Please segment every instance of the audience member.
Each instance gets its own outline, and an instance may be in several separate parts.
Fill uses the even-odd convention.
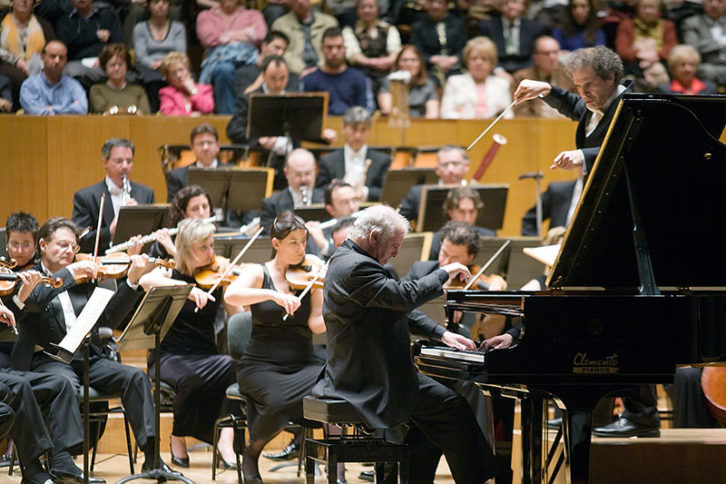
[[[543,32],[542,26],[534,21],[523,17],[525,6],[525,0],[505,0],[501,7],[501,15],[482,21],[479,25],[479,34],[488,37],[495,43],[498,54],[499,66],[510,74],[520,69],[526,68],[532,64],[532,55],[534,51],[535,41]]]
[[[668,65],[672,78],[671,83],[659,86],[659,90],[664,93],[685,94],[693,95],[698,94],[718,94],[716,86],[710,81],[702,81],[695,75],[698,71],[701,58],[696,49],[687,44],[680,44],[673,48],[668,58]]]
[[[577,178],[573,180],[553,182],[550,183],[545,191],[541,196],[542,216],[542,223],[549,220],[549,227],[567,227],[574,214],[576,208],[582,193],[584,183],[582,174],[582,170],[579,170]],[[539,236],[537,225],[536,205],[528,210],[522,218],[521,225],[521,235],[526,236]]]
[[[85,92],[80,83],[71,77],[63,74],[67,61],[67,49],[61,41],[49,41],[42,51],[43,70],[39,73],[29,77],[23,82],[20,92],[20,102],[25,114],[42,115],[69,114],[86,114],[88,110],[88,103]]]
[[[183,167],[177,168],[171,171],[166,175],[167,195],[167,202],[171,202],[174,198],[177,192],[188,184],[188,174],[190,167],[213,169],[232,165],[220,162],[218,156],[220,149],[219,136],[216,128],[208,123],[203,123],[194,127],[190,134],[191,149],[195,157],[194,163]]]
[[[642,77],[642,71],[657,62],[666,60],[671,50],[678,42],[675,27],[672,21],[661,18],[661,7],[660,0],[637,0],[636,15],[633,19],[627,18],[622,20],[617,30],[615,42],[616,51],[624,63],[625,73],[634,75],[636,77]]]
[[[347,110],[343,118],[343,134],[345,142],[344,147],[325,155],[320,159],[316,181],[316,187],[324,187],[334,180],[341,180],[350,184],[354,189],[361,200],[379,200],[385,178],[391,163],[390,157],[377,151],[368,149],[367,143],[371,127],[371,114],[364,108],[356,105]]]
[[[465,178],[469,171],[470,163],[467,152],[459,146],[452,145],[448,145],[441,148],[437,153],[437,164],[435,171],[439,179],[439,184],[446,185],[465,185],[467,182]],[[399,213],[410,221],[414,222],[418,219],[418,215],[423,185],[414,185],[409,191],[406,197],[401,203]]]
[[[449,75],[459,73],[461,68],[461,55],[467,39],[467,32],[464,22],[458,17],[448,11],[446,0],[426,0],[424,4],[425,14],[419,16],[412,26],[410,42],[418,48],[426,61],[429,72],[437,77],[442,83]]]
[[[322,46],[324,61],[322,65],[302,78],[302,90],[308,92],[329,92],[328,115],[343,115],[351,106],[363,106],[371,113],[375,111],[375,107],[370,80],[359,71],[346,65],[345,56],[345,47],[342,32],[337,26],[328,29],[323,33]]]
[[[567,51],[572,51],[586,47],[592,47],[598,45],[605,45],[606,40],[605,35],[600,27],[600,23],[597,17],[597,10],[592,0],[570,0],[566,17],[562,25],[552,29],[552,35],[558,42],[562,50]]]
[[[451,189],[448,193],[443,206],[443,210],[448,221],[465,223],[468,227],[481,237],[496,237],[496,231],[485,227],[476,226],[476,223],[479,213],[484,207],[478,191],[469,186],[461,186]],[[435,232],[432,238],[432,242],[429,256],[429,260],[437,260],[442,244],[444,229],[443,228]]]
[[[291,72],[302,76],[316,69],[323,55],[322,50],[323,34],[327,29],[338,26],[337,20],[329,15],[312,9],[310,0],[289,0],[290,11],[275,20],[271,28],[285,33],[290,41],[284,56]]]
[[[467,73],[452,76],[447,80],[441,103],[441,117],[451,119],[469,119],[490,118],[494,117],[504,110],[511,102],[511,94],[508,79],[492,74],[497,63],[497,49],[493,42],[488,38],[480,36],[469,40],[463,52],[463,58],[467,69]],[[504,116],[508,118],[513,117],[512,111],[508,109]]]
[[[718,86],[726,86],[726,0],[703,0],[704,14],[696,15],[685,20],[682,25],[683,37],[685,43],[694,47],[701,56],[701,64],[697,73],[701,79],[713,82]]]
[[[164,57],[171,52],[186,52],[186,32],[183,22],[171,20],[169,14],[170,0],[150,0],[148,4],[149,18],[135,25],[133,31],[133,42],[137,64],[141,72],[144,85],[146,89],[152,112],[157,112],[159,108],[159,91],[165,84],[163,76],[160,68]]]
[[[376,0],[358,0],[357,5],[358,18],[354,26],[347,26],[343,28],[343,34],[346,52],[346,57],[350,65],[358,68],[373,81],[373,91],[377,92],[383,79],[390,71],[401,48],[401,42],[400,35],[396,27],[379,18],[379,8]]]
[[[197,18],[196,29],[201,44],[205,49],[205,56],[201,66],[200,82],[213,84],[216,110],[217,114],[230,114],[234,113],[235,98],[234,85],[235,69],[242,64],[255,64],[258,55],[257,48],[267,33],[267,27],[261,12],[241,6],[237,0],[221,0],[218,6],[201,12]]]
[[[325,210],[331,216],[333,220],[340,220],[348,218],[360,210],[360,198],[355,189],[347,182],[336,179],[325,187],[324,200],[325,198]],[[337,225],[321,228],[320,222],[314,221],[309,221],[305,223],[310,236],[307,246],[307,251],[324,258],[329,258],[332,254],[337,246],[332,238]]]
[[[182,116],[196,116],[211,113],[214,109],[214,100],[212,86],[208,84],[195,83],[189,70],[190,62],[186,54],[178,52],[171,52],[165,56],[161,64],[161,71],[168,81],[169,85],[159,90],[160,112],[165,115]]]
[[[153,13],[150,0],[131,0],[120,8],[123,21],[122,26],[125,44],[131,49],[138,49],[135,43],[135,28],[140,23],[145,23]],[[183,0],[165,0],[166,4],[163,8],[163,21],[170,20],[179,23],[183,28],[184,14],[184,4]],[[155,38],[159,34],[168,32],[168,26],[161,23],[157,23],[158,30],[154,34]],[[185,52],[186,49],[171,48],[166,52],[179,51]],[[157,40],[161,42],[165,40],[166,35],[162,36],[158,36]],[[178,39],[169,39],[175,41]]]
[[[288,156],[284,169],[284,173],[287,179],[288,187],[267,198],[262,201],[261,225],[265,228],[265,232],[269,234],[271,225],[277,216],[286,211],[292,211],[296,208],[314,203],[322,203],[324,199],[324,193],[322,189],[314,188],[315,176],[315,159],[311,151],[299,148],[292,151]]]
[[[155,199],[153,191],[146,186],[130,181],[132,167],[135,150],[133,143],[126,139],[120,138],[111,138],[106,141],[101,149],[103,165],[106,175],[103,181],[77,191],[73,197],[73,208],[72,221],[85,232],[78,242],[83,252],[93,252],[98,223],[101,198],[105,193],[105,202],[100,227],[99,250],[109,247],[115,231],[121,206],[154,203]],[[124,191],[124,177],[127,181],[128,193]]]
[[[114,114],[151,114],[148,98],[145,90],[137,84],[127,82],[127,74],[131,59],[126,47],[122,43],[106,44],[99,57],[100,66],[106,73],[108,80],[104,83],[94,84],[89,91],[89,105],[91,113]]]
[[[439,117],[440,103],[437,83],[428,73],[424,59],[416,46],[408,44],[401,49],[396,58],[393,69],[395,71],[406,71],[410,76],[408,86],[409,117],[435,119]],[[378,96],[378,103],[382,114],[389,115],[393,109],[393,100],[388,77],[383,77]]]
[[[28,76],[39,73],[42,68],[42,62],[41,57],[43,48],[47,41],[54,38],[53,28],[46,20],[33,14],[33,0],[12,0],[11,4],[12,8],[4,17],[0,26],[0,74],[9,77],[8,85],[12,90],[12,105],[16,110],[19,106],[19,93],[21,84]]]
[[[99,68],[98,58],[104,46],[110,43],[124,42],[119,16],[112,8],[94,5],[93,0],[71,0],[75,9],[68,15],[59,17],[56,23],[56,35],[68,48],[68,63],[65,74],[77,79],[87,86],[100,81],[105,77],[105,73]]]
[[[534,62],[533,66],[517,71],[513,74],[513,81],[511,87],[512,94],[522,80],[531,79],[546,82],[572,92],[576,91],[574,85],[559,61],[559,54],[560,50],[558,42],[553,37],[542,36],[535,42]],[[517,104],[512,108],[516,117],[524,117],[561,118],[561,114],[540,99],[535,99],[530,102]]]
[[[260,46],[260,50],[257,62],[252,64],[245,64],[237,68],[235,73],[234,90],[237,96],[237,103],[243,94],[247,94],[259,88],[263,82],[263,78],[261,68],[264,61],[270,55],[283,56],[288,46],[289,42],[287,35],[282,32],[271,30],[263,40]],[[299,90],[299,78],[294,74],[288,73],[288,83],[285,91],[295,91]]]

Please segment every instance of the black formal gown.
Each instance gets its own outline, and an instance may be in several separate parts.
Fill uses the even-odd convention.
[[[241,393],[248,397],[248,420],[251,441],[266,440],[272,437],[289,422],[302,418],[302,401],[322,375],[323,361],[315,355],[311,331],[307,324],[311,308],[311,299],[309,294],[303,298],[301,307],[283,323],[284,309],[272,301],[266,301],[250,306],[253,324],[251,338],[247,351],[241,360],[238,372],[238,379]],[[263,265],[264,275],[263,288],[275,290],[274,284],[267,268]]]
[[[225,398],[225,389],[235,381],[237,362],[227,355],[219,354],[215,343],[214,324],[217,312],[223,298],[222,289],[218,288],[213,294],[215,301],[211,301],[202,309],[195,313],[196,304],[188,299],[160,346],[161,379],[175,387],[173,434],[177,436],[191,436],[206,442],[213,442],[214,421],[221,415],[241,413],[237,406]],[[172,278],[194,284],[194,278],[173,270]],[[154,356],[152,351],[149,358],[149,374],[154,374]]]

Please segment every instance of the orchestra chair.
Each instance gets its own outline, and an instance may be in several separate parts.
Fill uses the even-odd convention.
[[[437,153],[441,147],[437,146],[435,147],[421,147],[417,149],[413,167],[424,167],[435,168],[437,165]]]
[[[220,432],[222,428],[231,427],[235,429],[235,444],[239,443],[242,448],[236,450],[237,477],[238,484],[242,484],[240,453],[244,450],[245,436],[247,425],[245,413],[246,399],[240,392],[239,384],[235,382],[226,388],[226,398],[238,402],[243,412],[243,416],[230,415],[220,418],[215,422],[213,448],[212,453],[213,457],[212,474],[212,480],[216,480],[216,470],[219,460],[217,449]],[[252,329],[252,319],[251,312],[246,311],[230,316],[227,321],[227,343],[229,355],[237,361],[242,357],[250,341]]]
[[[307,484],[315,484],[315,462],[322,462],[326,464],[328,483],[337,484],[337,464],[348,462],[367,462],[396,464],[401,484],[408,484],[408,445],[393,443],[364,430],[364,423],[355,407],[345,400],[335,398],[307,395],[303,400],[303,416],[306,421],[325,424],[340,426],[343,430],[340,435],[333,436],[325,430],[322,440],[306,435],[304,446],[306,477]],[[383,482],[383,466],[377,466],[376,482]],[[350,435],[346,431],[350,426],[353,430]]]
[[[161,163],[162,171],[165,175],[174,169],[184,167],[193,163],[196,159],[191,149],[190,145],[182,145],[164,144],[158,148],[161,158]],[[220,145],[220,150],[218,158],[221,163],[229,163],[241,166],[247,166],[246,161],[250,155],[251,151],[249,147],[245,145],[230,144],[228,145]]]

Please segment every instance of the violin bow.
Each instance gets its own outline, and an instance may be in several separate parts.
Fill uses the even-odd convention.
[[[484,272],[499,256],[511,243],[511,239],[507,239],[500,247],[482,267],[470,280],[467,284],[462,290],[469,290],[474,283]]]
[[[330,259],[329,259],[314,276],[308,283],[298,297],[299,300],[302,300],[305,296],[312,288],[317,280],[319,279],[322,274],[326,272]],[[283,323],[287,320],[290,315],[289,312],[282,317]]]
[[[100,239],[101,226],[104,206],[105,202],[105,193],[103,193],[100,200],[99,215],[98,214],[97,230],[95,238],[93,256],[95,262],[96,257],[97,258]]]

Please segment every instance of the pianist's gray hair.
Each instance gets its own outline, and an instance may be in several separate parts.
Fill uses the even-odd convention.
[[[405,236],[409,227],[409,221],[388,205],[376,205],[366,209],[357,217],[349,236],[352,240],[359,239],[366,239],[374,231],[380,231],[383,235],[382,240],[386,241],[395,235],[396,231],[400,230]]]
[[[604,80],[608,79],[610,74],[614,74],[616,86],[622,80],[624,73],[624,69],[622,61],[618,55],[610,49],[604,46],[598,46],[596,47],[584,48],[576,50],[570,54],[565,63],[566,70],[570,75],[575,71],[585,69],[589,67],[593,69],[598,77]]]
[[[194,243],[208,238],[215,233],[215,225],[202,219],[196,219],[188,218],[179,222],[175,243],[177,253],[175,259],[176,267],[179,272],[192,276],[191,269],[187,263]]]

